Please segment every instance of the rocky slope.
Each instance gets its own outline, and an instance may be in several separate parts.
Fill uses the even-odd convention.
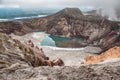
[[[120,46],[116,47],[118,46],[114,47],[105,52],[100,54],[101,55],[95,56],[90,56],[86,57],[84,62],[81,63],[84,64],[94,64],[108,60],[116,58],[120,58]]]
[[[7,22],[0,22],[0,32],[4,33],[9,34],[13,33],[17,35],[23,35],[29,32],[30,31],[32,30],[23,24],[21,23],[23,22],[10,21]]]
[[[23,66],[17,65],[13,67],[4,69],[2,70],[0,70],[0,80],[120,80],[120,60],[116,62],[102,64],[90,65],[83,65],[79,67],[72,67],[68,66],[58,67],[35,67],[37,68]]]
[[[15,39],[13,39],[9,36],[5,35],[7,34],[0,33],[0,80],[119,80],[120,72],[120,60],[113,62],[106,63],[104,64],[86,65],[76,66],[78,67],[62,66],[64,64],[61,59],[57,59],[52,61],[50,60],[47,59],[49,58],[45,56],[40,48],[36,47],[29,39],[29,41],[25,43],[21,43],[21,42]],[[110,55],[109,58],[111,55],[113,53],[109,53],[111,51],[115,53],[115,54],[119,54],[120,50],[120,47],[116,47],[110,50],[107,55],[102,54],[104,55],[102,56],[106,56]],[[53,65],[59,65],[57,66],[56,66]],[[53,66],[55,67],[49,67],[52,66]],[[58,67],[61,66],[63,67]],[[48,67],[45,67],[46,66]]]
[[[0,33],[0,69],[7,68],[14,66],[17,64],[19,64],[25,66],[31,66],[35,67],[40,66],[52,66],[57,65],[61,66],[64,65],[63,61],[61,59],[57,59],[52,61],[53,60],[49,60],[49,57],[46,57],[43,52],[42,49],[41,49],[33,44],[31,41],[29,41],[25,44],[26,43],[22,43],[18,40],[14,39],[11,38],[5,34]]]
[[[64,64],[63,63],[61,64],[62,61],[59,59],[51,61],[52,60],[48,60],[48,56],[47,58],[43,53],[42,50],[37,47],[30,41],[29,41],[26,43],[22,43],[19,41],[15,39],[13,39],[5,34],[0,33],[0,80],[120,80],[119,78],[120,74],[120,59],[116,61],[112,62],[108,62],[104,64],[86,65],[75,66],[69,67],[71,66],[66,66],[58,67]],[[103,56],[109,56],[110,57],[112,53],[109,53],[111,51],[115,53],[115,54],[119,54],[120,47],[116,47],[112,49],[108,52],[108,55],[104,55],[103,53]],[[53,65],[54,67],[49,67]],[[58,66],[54,66],[55,65],[60,65]]]
[[[80,42],[82,43],[78,44],[82,46],[91,45],[98,46],[105,50],[109,49],[109,48],[120,44],[120,26],[116,23],[118,22],[113,22],[106,19],[100,16],[96,15],[83,15],[81,11],[77,8],[66,8],[52,15],[50,15],[46,17],[34,19],[32,19],[25,21],[26,20],[21,21],[5,22],[1,22],[0,25],[0,32],[9,33],[7,34],[14,33],[20,35],[30,32],[37,31],[45,31],[50,34],[55,35],[67,37],[73,37],[82,38],[83,41]]]

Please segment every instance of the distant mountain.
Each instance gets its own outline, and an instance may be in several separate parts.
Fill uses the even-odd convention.
[[[88,45],[101,46],[102,49],[107,49],[115,45],[120,45],[120,26],[115,22],[110,21],[103,17],[98,15],[83,15],[81,11],[77,8],[66,8],[54,14],[49,16],[42,19],[36,19],[28,21],[27,21],[24,23],[30,26],[34,26],[35,29],[42,30],[47,32],[53,35],[68,37],[73,37],[82,38],[84,41],[79,45]],[[31,24],[32,23],[34,24]]]

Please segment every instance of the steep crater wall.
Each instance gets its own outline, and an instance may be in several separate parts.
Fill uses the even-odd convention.
[[[77,8],[66,8],[54,14],[50,15],[49,16],[35,19],[26,20],[20,21],[8,22],[4,22],[0,23],[0,32],[9,33],[7,34],[14,33],[18,35],[22,35],[25,34],[29,32],[40,31],[44,31],[50,34],[59,36],[81,38],[85,41],[82,42],[80,42],[84,44],[78,44],[84,46],[90,45],[97,46],[98,46],[102,48],[104,50],[106,50],[116,45],[120,45],[120,27],[117,22],[114,22],[110,21],[103,17],[99,15],[83,15],[81,11]]]

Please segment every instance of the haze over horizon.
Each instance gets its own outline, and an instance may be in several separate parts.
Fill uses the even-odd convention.
[[[36,9],[41,8],[58,8],[73,7],[77,7],[83,9],[81,8],[91,9],[89,10],[96,9],[102,8],[103,10],[103,15],[107,15],[111,17],[112,19],[116,19],[116,12],[115,8],[118,7],[120,7],[120,0],[88,0],[90,1],[86,0],[35,0],[37,1],[29,0],[0,0],[0,8],[5,7],[9,7],[20,8],[18,7],[25,9],[34,9],[38,8]]]

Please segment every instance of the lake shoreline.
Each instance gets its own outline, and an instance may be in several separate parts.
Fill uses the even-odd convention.
[[[21,42],[25,42],[29,40],[31,40],[34,44],[40,48],[42,48],[44,52],[45,55],[50,57],[50,59],[55,60],[53,59],[60,58],[64,61],[66,67],[67,66],[77,66],[81,65],[80,62],[82,62],[86,56],[88,56],[92,55],[90,56],[97,55],[99,54],[96,54],[101,52],[101,49],[98,47],[86,46],[88,47],[82,48],[62,48],[56,47],[44,46],[40,46],[40,43],[42,40],[43,39],[47,36],[49,36],[49,34],[47,34],[44,32],[32,32],[34,33],[29,33],[23,36],[19,36],[12,34],[11,35],[13,39],[17,39],[21,41]]]

